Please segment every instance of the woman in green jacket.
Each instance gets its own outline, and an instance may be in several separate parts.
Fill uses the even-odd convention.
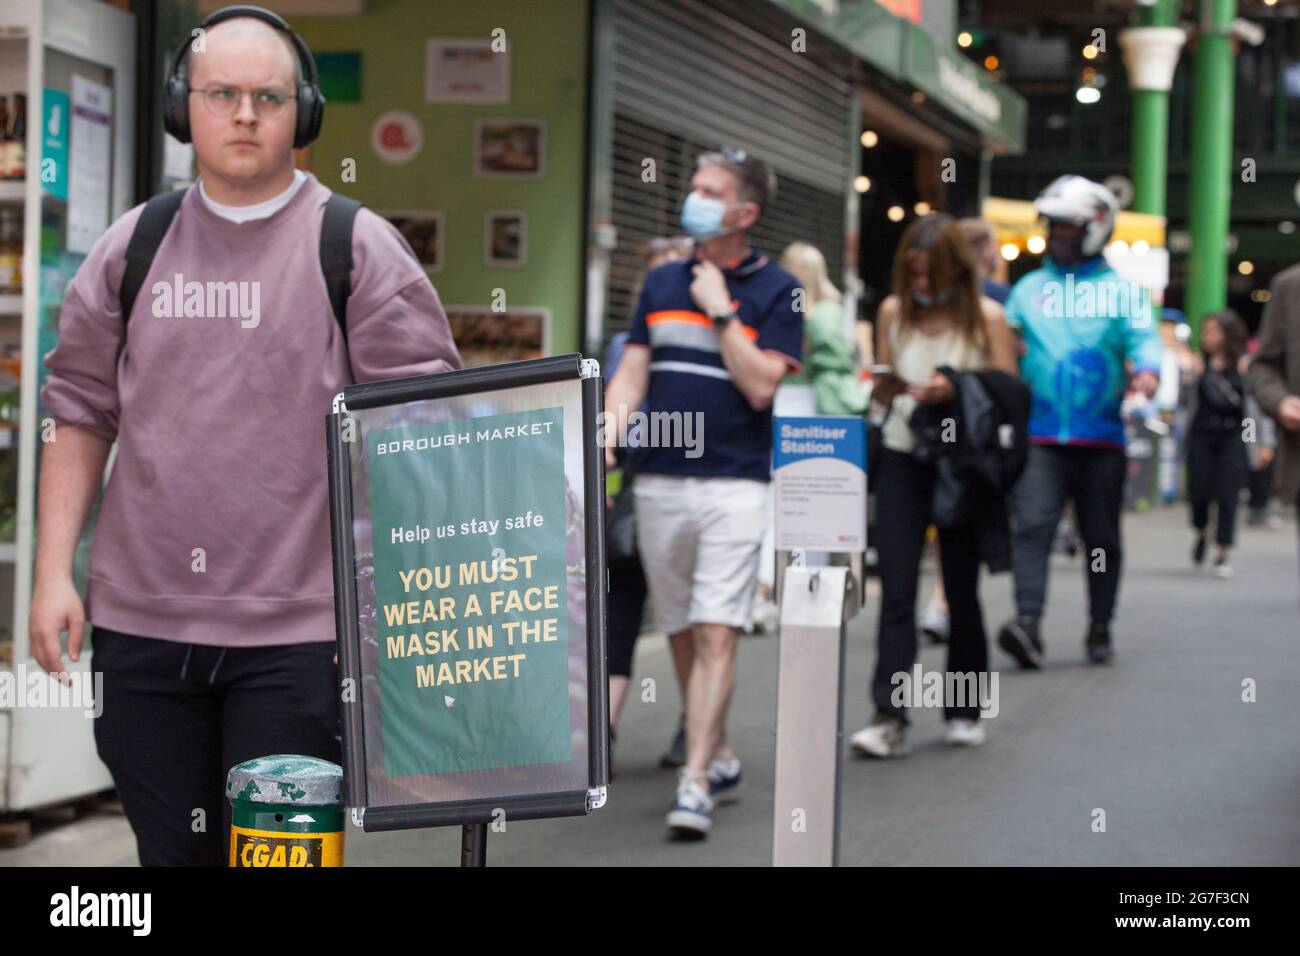
[[[844,320],[843,296],[830,280],[824,256],[813,246],[804,242],[794,242],[786,249],[779,265],[799,281],[804,291],[804,336],[803,367],[799,373],[786,379],[787,384],[812,385],[817,413],[824,415],[866,415],[869,408],[869,392],[859,375]]]

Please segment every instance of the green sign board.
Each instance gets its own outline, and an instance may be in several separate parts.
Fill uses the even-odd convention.
[[[326,429],[339,660],[344,787],[347,804],[366,831],[428,827],[585,815],[604,804],[608,779],[608,679],[605,652],[606,591],[603,458],[598,429],[602,388],[598,364],[574,354],[349,386],[336,399]]]
[[[953,49],[941,44],[925,30],[908,24],[903,51],[904,76],[907,81],[933,98],[944,107],[1012,152],[1023,152],[1027,109],[1025,99],[1004,85],[989,80],[981,68]]]
[[[373,533],[377,634],[385,773],[389,778],[563,762],[570,757],[565,515],[564,408],[552,407],[381,430],[367,436]]]
[[[768,0],[799,21],[809,25],[846,50],[889,77],[924,91],[933,101],[979,131],[987,139],[1013,153],[1024,151],[1027,104],[1023,97],[1004,84],[990,79],[986,73],[951,46],[951,36],[936,37],[924,27],[896,15],[872,0],[846,0],[831,4],[820,0]]]

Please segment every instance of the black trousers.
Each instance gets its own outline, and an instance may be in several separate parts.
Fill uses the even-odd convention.
[[[610,676],[631,677],[635,645],[641,629],[647,597],[647,583],[639,559],[610,565],[607,623],[608,672]]]
[[[882,592],[879,621],[877,660],[872,685],[873,702],[877,711],[907,720],[906,700],[901,708],[893,701],[898,686],[894,675],[910,672],[917,658],[916,604],[920,561],[931,516],[935,477],[933,468],[909,455],[884,448],[879,467],[876,516],[878,568]],[[977,537],[971,527],[939,530],[940,559],[950,618],[946,671],[950,673],[976,675],[975,681],[982,686],[987,678],[988,654],[987,641],[978,594],[979,562]],[[959,707],[945,700],[945,719],[979,717],[979,702],[967,700]]]
[[[95,725],[96,749],[111,773],[136,839],[141,865],[227,865],[231,808],[225,797],[225,777],[230,767],[252,758],[282,753],[312,756],[341,763],[339,694],[334,642],[243,648],[210,647],[135,636],[97,627],[92,630],[93,664],[103,675],[103,710]]]
[[[1210,503],[1216,504],[1216,543],[1227,548],[1233,545],[1238,501],[1248,473],[1247,453],[1238,429],[1217,429],[1213,431],[1193,430],[1189,436],[1187,458],[1187,474],[1193,526],[1198,532],[1208,528]]]
[[[1255,511],[1264,511],[1270,502],[1275,460],[1263,467],[1251,470],[1248,478],[1249,498],[1249,508]]]

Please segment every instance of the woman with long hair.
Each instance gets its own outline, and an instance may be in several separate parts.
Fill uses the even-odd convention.
[[[805,383],[812,386],[817,414],[825,415],[863,415],[869,410],[868,394],[859,376],[844,318],[843,296],[830,279],[825,258],[817,248],[807,242],[797,241],[786,247],[779,265],[798,280],[804,292],[804,364],[799,374],[787,378],[786,384]]]
[[[1201,354],[1196,365],[1200,372],[1196,382],[1186,458],[1192,524],[1196,534],[1192,555],[1193,566],[1201,566],[1205,558],[1210,505],[1216,503],[1216,555],[1213,567],[1215,576],[1226,579],[1233,575],[1227,556],[1234,542],[1237,504],[1247,476],[1248,460],[1242,433],[1246,402],[1245,384],[1239,366],[1247,347],[1248,333],[1243,321],[1234,311],[1227,309],[1204,316],[1201,331]]]
[[[877,362],[893,369],[875,378],[873,398],[889,408],[883,427],[883,450],[878,461],[877,496],[877,551],[882,592],[878,633],[878,650],[872,693],[876,713],[871,723],[849,740],[855,752],[876,758],[906,754],[907,701],[898,692],[898,675],[909,675],[917,652],[916,605],[920,559],[931,519],[936,473],[934,465],[913,455],[918,442],[909,420],[918,405],[944,405],[956,398],[954,383],[937,369],[944,365],[958,372],[992,368],[1017,376],[1014,340],[1000,305],[979,293],[978,272],[958,222],[946,214],[931,214],[914,221],[904,234],[894,260],[892,293],[881,302],[877,317]],[[973,525],[939,529],[943,578],[951,615],[947,663],[949,673],[980,675],[987,671],[988,649],[978,591],[980,539]],[[974,746],[984,742],[979,701],[945,701],[948,744]]]

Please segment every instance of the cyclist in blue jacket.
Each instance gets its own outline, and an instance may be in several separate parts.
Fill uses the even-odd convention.
[[[1091,618],[1085,637],[1085,654],[1091,663],[1108,663],[1112,657],[1110,623],[1114,612],[1122,563],[1120,521],[1126,465],[1121,403],[1128,388],[1153,397],[1157,388],[1162,348],[1155,325],[1149,289],[1122,277],[1108,265],[1101,252],[1113,231],[1118,205],[1110,189],[1079,176],[1065,175],[1052,182],[1034,202],[1049,226],[1045,265],[1018,280],[1006,304],[1007,322],[1022,336],[1021,374],[1033,393],[1029,430],[1031,445],[1027,467],[1016,488],[1013,562],[1017,616],[1001,627],[997,643],[1025,669],[1041,667],[1043,644],[1039,623],[1045,608],[1050,550],[1066,500],[1072,500],[1083,541]]]

